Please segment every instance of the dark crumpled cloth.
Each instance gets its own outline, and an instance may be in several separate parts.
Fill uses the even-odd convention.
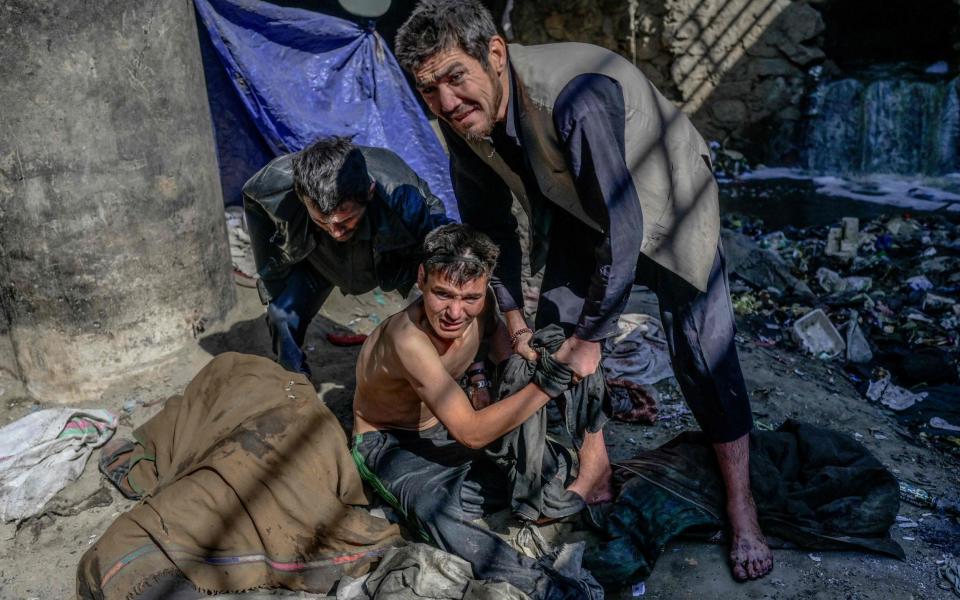
[[[960,386],[954,385],[941,385],[933,387],[921,387],[910,391],[923,392],[927,394],[925,399],[904,410],[897,413],[896,418],[900,423],[909,427],[917,433],[924,433],[936,443],[949,449],[958,445],[952,439],[960,438],[960,432],[953,430],[951,426],[960,426]]]
[[[599,368],[596,373],[586,377],[578,384],[553,400],[517,428],[487,447],[486,452],[506,474],[509,482],[512,513],[522,519],[559,518],[580,512],[585,505],[581,498],[565,489],[576,477],[578,466],[577,452],[582,445],[585,432],[598,432],[609,419],[610,412],[602,372]],[[511,395],[530,383],[538,364],[518,355],[513,355],[502,370],[497,395],[498,399]],[[531,342],[532,347],[554,353],[566,339],[562,327],[551,325],[536,332]]]
[[[893,475],[861,444],[845,434],[788,419],[776,432],[753,431],[750,440],[750,468],[751,484],[761,526],[773,547],[796,546],[816,550],[867,550],[904,559],[903,549],[888,536],[899,509],[899,486]],[[700,433],[685,432],[661,447],[615,466],[615,477],[624,483],[607,521],[607,540],[587,553],[584,564],[602,584],[620,584],[646,579],[668,540],[692,528],[721,528],[724,524],[725,490],[712,448]]]

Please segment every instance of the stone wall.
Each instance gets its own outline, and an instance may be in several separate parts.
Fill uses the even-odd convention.
[[[813,66],[824,64],[829,70],[830,62],[823,50],[823,36],[826,26],[820,8],[833,0],[546,0],[533,2],[516,1],[511,16],[514,41],[531,44],[559,41],[581,41],[601,45],[632,59],[659,89],[687,112],[707,139],[747,152],[749,159],[789,164],[797,160],[795,143],[803,114],[803,103],[812,81],[808,74]],[[960,42],[953,49],[960,59]]]

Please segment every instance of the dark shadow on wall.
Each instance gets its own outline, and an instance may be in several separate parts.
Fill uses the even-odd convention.
[[[846,0],[824,4],[820,8],[827,26],[824,36],[824,51],[842,69],[855,69],[863,63],[917,61],[929,63],[951,59],[950,49],[954,43],[960,42],[960,6],[952,0],[919,0],[903,1]]]
[[[749,2],[726,2],[714,8],[717,19],[698,33],[699,38],[687,43],[685,52],[676,57],[676,65],[690,64],[685,68],[672,68],[672,75],[686,108],[692,108],[691,118],[706,137],[743,152],[751,161],[778,164],[798,164],[802,154],[802,108],[805,96],[810,90],[807,72],[826,58],[819,48],[823,25],[818,14],[806,3],[791,3],[785,7],[780,0],[757,0]],[[690,24],[677,29],[687,35],[697,30],[692,18]],[[730,14],[728,6],[737,6],[737,10]]]

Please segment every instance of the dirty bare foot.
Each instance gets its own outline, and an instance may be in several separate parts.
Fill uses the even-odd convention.
[[[591,482],[584,482],[584,476],[578,477],[567,489],[577,494],[583,498],[587,504],[593,505],[613,501],[613,490],[611,482],[612,472],[608,465],[606,473],[602,474],[599,478]]]
[[[613,500],[612,471],[606,449],[602,430],[594,433],[587,433],[579,453],[580,465],[577,479],[567,487],[567,490],[576,493],[588,504],[597,504]]]
[[[749,465],[749,434],[745,434],[730,442],[717,443],[713,445],[724,482],[727,494],[727,513],[731,527],[731,543],[729,557],[734,578],[740,581],[755,579],[762,577],[771,571],[773,566],[772,554],[758,522],[757,511],[750,486]]]
[[[756,508],[751,495],[744,499],[727,503],[727,510],[731,525],[731,541],[729,557],[733,576],[739,581],[754,580],[766,575],[773,569],[773,557],[762,531],[758,523]]]
[[[567,487],[567,490],[576,493],[588,504],[599,504],[605,502],[609,502],[613,500],[613,489],[611,481],[612,475],[612,471],[608,464],[605,472],[592,475],[588,478],[582,471],[579,477]]]

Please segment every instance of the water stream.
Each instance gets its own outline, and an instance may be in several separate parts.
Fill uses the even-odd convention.
[[[873,69],[853,76],[821,82],[810,99],[805,147],[805,167],[815,172],[840,174],[885,173],[919,175],[939,175],[960,171],[960,76],[949,79],[911,70],[902,64]]]

